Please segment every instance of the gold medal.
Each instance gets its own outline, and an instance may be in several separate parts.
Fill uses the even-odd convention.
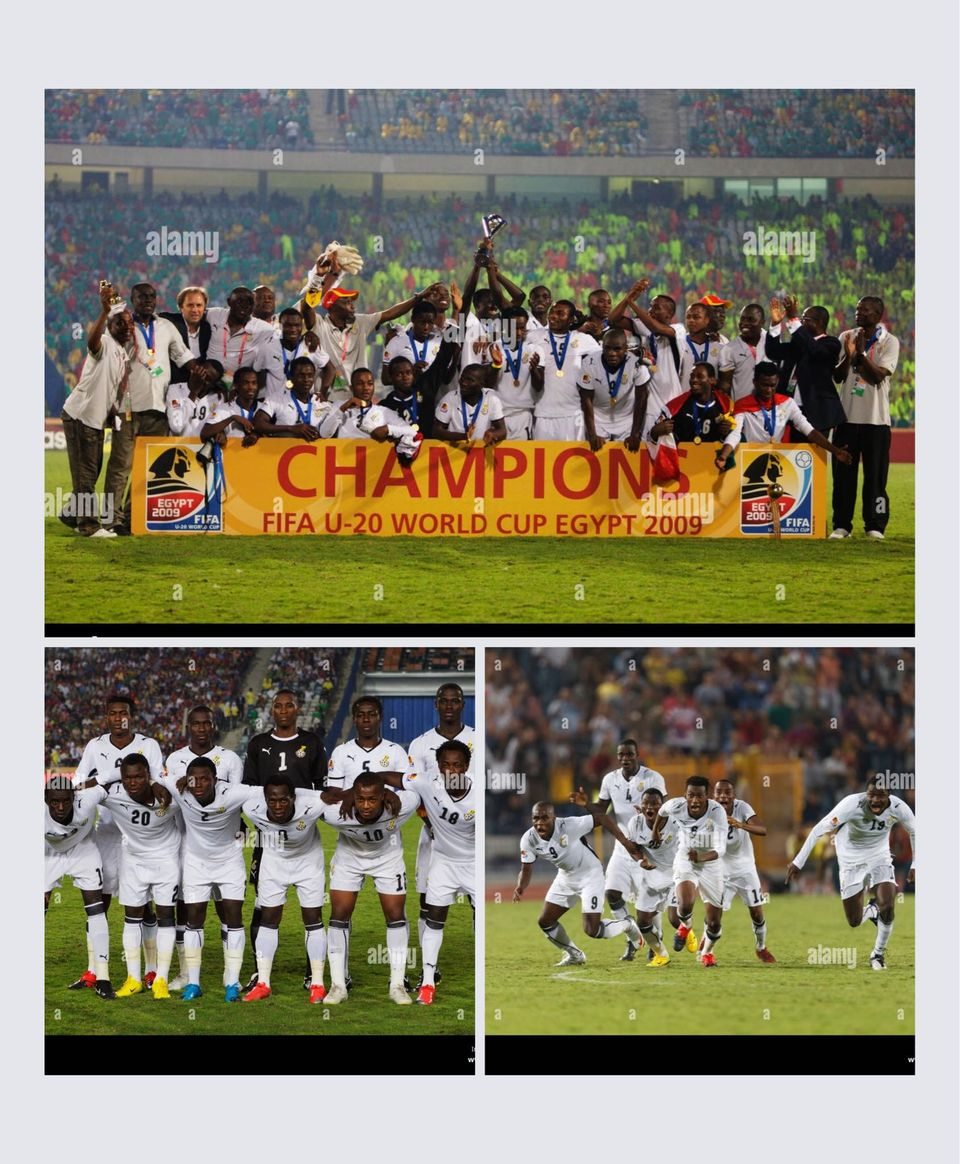
[[[472,440],[475,426],[471,424],[467,426],[466,439],[468,440]]]
[[[693,444],[698,445],[702,443],[702,439],[699,435],[695,435],[693,439]]]
[[[561,378],[564,377],[564,372],[563,370],[558,368],[556,372],[556,376]]]
[[[290,390],[292,390],[294,386],[292,380],[288,379],[286,381],[286,388]]]

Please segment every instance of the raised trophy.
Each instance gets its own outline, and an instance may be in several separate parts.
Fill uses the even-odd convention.
[[[497,232],[507,225],[507,220],[498,214],[482,215],[482,227],[485,240],[491,241]],[[489,265],[490,250],[485,241],[478,249],[475,255],[475,261],[480,265],[485,267]]]

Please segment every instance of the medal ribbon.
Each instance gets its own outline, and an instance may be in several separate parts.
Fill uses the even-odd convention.
[[[475,407],[468,426],[467,415],[467,407],[461,396],[461,416],[463,425],[464,433],[469,434],[477,419],[483,404],[483,394],[481,391],[481,396]]]
[[[569,332],[564,335],[561,355],[559,355],[552,331],[548,330],[548,337],[551,347],[553,356],[558,370],[562,370],[570,340],[570,334]]]
[[[149,329],[145,329],[139,321],[135,321],[138,330],[143,338],[146,347],[150,356],[154,356],[155,350],[154,342],[155,340],[155,320],[151,319]]]
[[[710,404],[702,405],[694,399],[693,404],[693,418],[695,429],[695,434],[702,437],[702,425],[705,415],[701,418],[701,410],[703,414],[709,413]]]
[[[625,359],[619,370],[615,382],[611,381],[609,373],[604,365],[602,365],[605,373],[610,397],[612,403],[617,400],[626,364]]]
[[[313,399],[311,398],[308,404],[306,413],[304,413],[300,406],[300,402],[292,389],[290,395],[291,399],[294,404],[300,423],[307,424],[311,424]]]
[[[407,330],[407,336],[413,351],[414,359],[414,364],[420,362],[427,363],[427,352],[429,341],[429,337],[424,340],[422,353],[418,353],[412,327]]]
[[[762,414],[764,427],[772,440],[774,436],[776,421],[776,401],[774,398],[769,413],[769,417],[766,409],[760,403],[760,410]]]
[[[688,335],[684,338],[690,350],[694,356],[696,362],[709,362],[710,341],[706,339],[703,349],[703,354],[698,356],[696,345],[690,339]]]
[[[522,359],[523,342],[522,340],[517,349],[515,361],[511,359],[511,354],[508,348],[504,346],[503,351],[504,357],[511,375],[514,380],[519,379],[519,376]]]
[[[288,360],[286,354],[287,350],[281,346],[284,370],[284,375],[285,379],[289,379],[289,368],[292,363],[298,356],[303,340],[298,341],[297,346],[293,351]]]

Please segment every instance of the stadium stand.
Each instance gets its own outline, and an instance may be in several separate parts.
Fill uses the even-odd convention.
[[[270,656],[262,680],[261,689],[254,699],[247,698],[244,737],[240,751],[244,754],[249,736],[268,729],[271,721],[271,707],[278,690],[288,687],[297,694],[301,709],[299,723],[301,727],[325,736],[336,705],[343,668],[350,653],[347,649],[281,647],[274,650]]]

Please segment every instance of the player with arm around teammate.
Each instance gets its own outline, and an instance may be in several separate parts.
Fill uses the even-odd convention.
[[[714,784],[714,797],[727,814],[728,825],[726,849],[722,862],[724,881],[723,910],[729,909],[735,897],[739,896],[747,906],[753,926],[756,944],[755,954],[763,963],[774,964],[776,960],[766,947],[766,925],[762,899],[763,895],[754,857],[751,835],[766,836],[766,827],[749,804],[735,797],[734,781],[722,778]]]
[[[722,932],[723,873],[721,860],[726,849],[727,817],[721,806],[709,797],[709,782],[703,776],[692,776],[687,780],[684,798],[677,797],[664,801],[658,814],[648,848],[656,849],[660,846],[666,828],[671,825],[677,829],[679,836],[674,866],[674,878],[680,922],[677,935],[685,940],[687,949],[692,952],[698,949],[692,926],[692,913],[697,891],[705,905],[705,938],[702,949],[701,964],[708,969],[717,965],[712,951]]]
[[[87,935],[94,952],[95,964],[93,989],[102,999],[115,999],[115,994],[109,979],[109,933],[106,912],[102,897],[103,876],[100,854],[92,835],[98,806],[108,795],[103,787],[74,790],[70,778],[54,776],[44,788],[45,813],[44,818],[44,909],[46,914],[51,892],[60,886],[63,877],[69,876],[81,895],[87,920]]]
[[[875,775],[869,780],[865,793],[856,793],[846,797],[810,831],[801,849],[788,867],[786,879],[787,886],[798,876],[818,839],[833,831],[840,869],[840,890],[845,917],[851,928],[857,928],[865,918],[877,924],[878,934],[870,959],[872,970],[885,971],[885,953],[894,925],[894,906],[897,890],[890,846],[890,833],[895,824],[901,824],[909,835],[913,858],[907,880],[913,883],[915,866],[915,817],[909,806],[880,785]],[[873,888],[876,895],[863,907],[863,891]]]
[[[583,964],[587,957],[570,939],[559,920],[579,896],[581,901],[583,930],[590,937],[598,939],[611,938],[625,932],[636,942],[639,938],[639,930],[632,918],[604,921],[602,917],[604,886],[603,866],[586,840],[598,825],[611,832],[617,840],[633,848],[612,819],[597,806],[591,806],[587,814],[558,818],[553,804],[539,801],[532,809],[532,826],[521,838],[521,867],[513,897],[513,902],[519,902],[531,880],[533,863],[540,856],[555,866],[557,874],[546,894],[538,924],[546,938],[564,952],[558,966]]]

